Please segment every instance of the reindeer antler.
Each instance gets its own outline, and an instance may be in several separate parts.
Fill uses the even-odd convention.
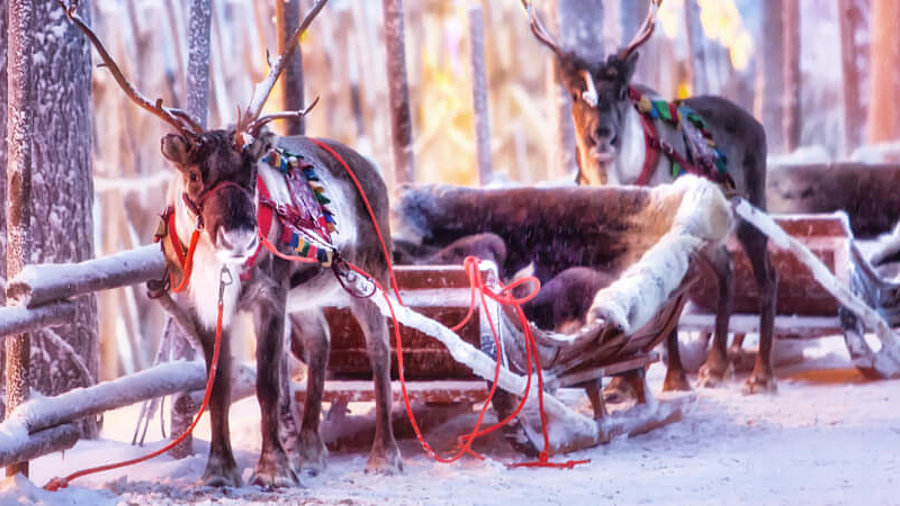
[[[627,46],[621,50],[618,56],[622,60],[626,59],[632,53],[649,39],[655,30],[655,23],[658,10],[663,0],[650,0],[650,4],[647,16],[637,34]]]
[[[263,106],[288,62],[296,50],[300,38],[315,18],[324,7],[328,0],[318,0],[289,38],[284,51],[274,62],[270,60],[270,70],[264,79],[254,87],[253,94],[251,100],[238,124],[236,134],[239,140],[244,132],[254,135],[256,131],[252,128],[260,128],[265,124],[274,119],[301,116],[311,109],[315,103],[303,110],[269,115],[260,117]]]
[[[563,55],[563,51],[554,38],[540,20],[536,13],[532,4],[529,0],[521,0],[522,7],[524,8],[529,16],[531,29],[536,38],[552,50],[559,56]]]
[[[72,0],[70,4],[67,0],[58,0],[70,21],[83,31],[94,47],[120,87],[131,100],[141,107],[164,120],[181,133],[191,137],[196,137],[204,130],[190,114],[183,110],[163,106],[161,97],[153,103],[130,83],[103,44],[99,37],[77,12],[79,0]]]

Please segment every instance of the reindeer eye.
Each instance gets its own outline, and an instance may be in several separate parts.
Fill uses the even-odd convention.
[[[197,173],[194,171],[190,171],[188,175],[191,182],[197,182],[199,178]]]

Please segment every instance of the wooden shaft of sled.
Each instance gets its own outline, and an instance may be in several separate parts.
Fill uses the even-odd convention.
[[[850,288],[841,284],[821,261],[804,244],[790,236],[779,227],[771,217],[753,206],[743,199],[738,199],[734,206],[735,211],[739,216],[753,225],[777,245],[788,250],[795,255],[798,260],[808,266],[814,278],[843,305],[858,316],[869,328],[873,328],[885,346],[895,350],[900,345],[896,336],[886,321],[875,310],[871,308],[859,297],[850,291]]]
[[[32,308],[54,301],[65,299],[81,294],[135,284],[162,277],[165,270],[165,260],[158,245],[149,245],[100,258],[77,263],[29,265],[8,282],[7,297],[20,305]]]

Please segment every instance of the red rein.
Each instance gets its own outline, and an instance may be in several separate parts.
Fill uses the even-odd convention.
[[[224,266],[220,274],[220,283],[216,332],[213,354],[202,403],[196,416],[186,431],[163,447],[155,451],[140,457],[116,463],[103,465],[77,471],[63,478],[53,478],[43,487],[47,490],[54,491],[67,487],[72,480],[86,475],[129,466],[154,458],[170,450],[182,442],[194,429],[208,405],[217,370],[220,349],[223,318],[223,299],[225,286],[232,283],[230,272]]]
[[[400,382],[406,410],[419,442],[428,455],[438,462],[453,463],[468,453],[479,459],[485,458],[471,449],[472,445],[477,438],[497,430],[517,417],[526,403],[531,386],[533,365],[537,376],[544,449],[537,460],[532,462],[510,463],[507,467],[546,467],[572,469],[576,465],[586,463],[591,460],[568,461],[559,463],[549,462],[547,421],[543,403],[543,378],[536,344],[521,306],[536,296],[541,284],[535,277],[526,277],[506,286],[502,285],[499,293],[493,291],[481,281],[479,259],[467,256],[464,263],[472,294],[470,306],[464,319],[451,330],[456,331],[468,322],[474,314],[477,293],[483,308],[490,298],[502,304],[512,305],[520,319],[526,340],[527,366],[527,379],[525,394],[512,414],[488,428],[481,429],[484,417],[496,390],[501,368],[500,341],[492,319],[488,319],[498,353],[492,386],[471,432],[457,439],[462,446],[454,455],[445,458],[438,455],[425,440],[413,413],[406,387],[403,357],[402,340],[392,301],[378,281],[360,268],[347,262],[351,269],[373,281],[387,302],[393,322]],[[229,271],[223,267],[220,279],[215,345],[203,401],[192,423],[183,434],[160,449],[138,458],[81,470],[62,478],[53,478],[43,488],[54,491],[67,487],[72,480],[87,475],[128,466],[149,460],[168,451],[183,441],[195,428],[208,404],[216,374],[220,348],[223,314],[223,297],[225,287],[233,282]],[[358,179],[344,159],[328,145],[313,139],[315,143],[338,161],[351,178],[368,212],[377,235],[389,270],[392,288],[399,303],[403,304],[388,250],[374,213]],[[187,252],[184,252],[176,232],[174,212],[169,214],[169,236],[183,272],[181,283],[171,289],[176,293],[183,291],[189,284],[193,266],[193,258],[199,238],[199,227],[193,231]],[[280,258],[290,261],[310,263],[317,260],[304,257],[283,254],[260,232],[261,245]],[[510,294],[514,288],[531,282],[537,288],[524,297],[516,298]],[[223,183],[215,187],[201,199],[200,206],[209,194],[231,185]],[[191,205],[199,220],[200,207]]]

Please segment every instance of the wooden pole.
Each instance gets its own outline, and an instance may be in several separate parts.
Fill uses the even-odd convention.
[[[7,125],[9,154],[7,172],[7,270],[9,277],[17,274],[28,262],[32,245],[31,222],[34,118],[34,102],[32,82],[33,26],[34,4],[29,0],[14,0],[9,2],[8,66],[8,110]],[[30,351],[30,334],[24,333],[6,339],[6,416],[27,399],[30,387],[28,374]],[[10,476],[21,473],[28,477],[29,463],[25,461],[6,466],[6,475]]]
[[[784,88],[783,135],[786,151],[791,152],[799,146],[802,128],[801,103],[801,89],[800,52],[801,41],[800,34],[800,17],[799,0],[784,0],[784,39],[783,43],[784,59]]]
[[[484,45],[484,24],[481,6],[474,5],[469,9],[469,20],[471,51],[473,99],[478,166],[479,184],[484,186],[490,182],[492,173],[489,112],[488,108],[487,85]]]
[[[845,152],[849,153],[859,146],[862,140],[862,133],[865,117],[860,95],[860,49],[856,41],[857,34],[865,28],[865,20],[860,4],[860,0],[839,0],[839,15],[841,34],[842,70],[843,78],[843,102],[845,145]]]
[[[383,0],[383,7],[386,53],[389,88],[389,93],[394,169],[394,185],[414,182],[415,176],[412,143],[412,124],[405,57],[404,29],[402,0]]]
[[[280,80],[283,105],[282,110],[302,110],[305,106],[303,79],[303,66],[302,51],[298,50],[286,66]],[[278,53],[284,55],[287,43],[297,43],[297,41],[288,41],[288,39],[300,22],[300,0],[283,0],[275,2],[276,10],[276,28],[278,43]],[[284,121],[286,135],[305,135],[305,122],[303,118],[295,118]]]

